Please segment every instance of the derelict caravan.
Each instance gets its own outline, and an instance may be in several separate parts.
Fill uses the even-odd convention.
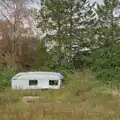
[[[23,73],[19,73],[12,78],[12,89],[60,89],[62,85],[63,81],[64,76],[63,78],[62,74],[54,72],[21,72]]]

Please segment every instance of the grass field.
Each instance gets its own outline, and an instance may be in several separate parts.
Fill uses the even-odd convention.
[[[37,91],[38,90],[31,91],[13,90],[9,89],[3,90],[0,91],[0,120],[120,120],[120,104],[118,96],[115,96],[110,93],[112,92],[106,92],[109,91],[109,88],[96,80],[91,75],[80,73],[76,73],[76,74],[68,76],[68,83],[63,89],[59,90]],[[33,101],[28,104],[23,103],[22,100],[24,96],[39,96],[40,98],[39,100]]]

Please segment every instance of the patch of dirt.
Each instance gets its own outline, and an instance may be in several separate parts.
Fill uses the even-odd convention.
[[[27,104],[33,103],[39,100],[41,98],[38,96],[26,96],[22,98],[22,103]]]

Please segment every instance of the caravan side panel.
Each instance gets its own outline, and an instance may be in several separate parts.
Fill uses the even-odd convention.
[[[48,89],[49,87],[49,80],[47,79],[39,79],[38,82],[38,88],[43,89]]]
[[[29,87],[29,85],[28,80],[12,80],[12,88],[15,89],[28,89]]]

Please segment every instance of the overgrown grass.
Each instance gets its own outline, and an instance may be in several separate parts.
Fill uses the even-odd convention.
[[[119,120],[120,114],[120,109],[118,98],[107,92],[108,90],[106,86],[96,80],[95,79],[91,74],[92,73],[79,73],[79,72],[72,75],[69,75],[67,78],[69,82],[68,83],[63,89],[59,90],[47,90],[49,91],[33,90],[29,91],[17,90],[6,89],[6,90],[0,92],[0,120]],[[40,99],[30,104],[26,104],[22,103],[22,98],[25,96],[40,96]]]

